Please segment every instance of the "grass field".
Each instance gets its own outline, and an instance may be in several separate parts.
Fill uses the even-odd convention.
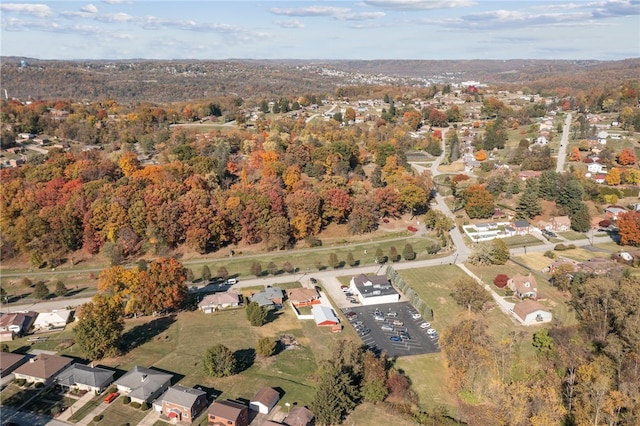
[[[134,408],[128,404],[123,404],[123,399],[120,397],[113,402],[102,412],[103,418],[98,422],[94,422],[92,418],[88,425],[92,426],[96,425],[105,426],[121,426],[125,424],[136,425],[151,411],[148,410],[144,411],[139,408]]]

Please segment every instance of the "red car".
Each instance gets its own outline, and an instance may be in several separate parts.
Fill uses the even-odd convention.
[[[110,393],[105,399],[104,402],[108,404],[112,402],[114,400],[119,396],[118,392],[112,392],[114,393]]]

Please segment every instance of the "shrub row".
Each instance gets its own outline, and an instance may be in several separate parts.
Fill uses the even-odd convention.
[[[554,250],[559,251],[563,251],[573,249],[577,248],[575,244],[571,244],[567,245],[560,243],[561,244],[557,244],[554,248]]]
[[[386,275],[393,284],[404,293],[410,302],[425,320],[433,320],[433,311],[404,280],[392,266],[388,266],[386,270]]]

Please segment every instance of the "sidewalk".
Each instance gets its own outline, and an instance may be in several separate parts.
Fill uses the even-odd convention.
[[[70,417],[93,398],[95,396],[93,392],[88,392],[79,399],[70,407],[61,413],[56,417],[56,420],[67,422]]]
[[[152,408],[151,408],[149,413],[139,422],[137,426],[151,426],[157,421],[160,419],[161,413],[156,411]]]
[[[504,300],[504,298],[499,295],[487,284],[483,283],[481,279],[479,278],[464,265],[460,263],[456,265],[472,278],[479,284],[483,286],[492,296],[502,311],[507,314],[510,318],[514,319],[514,315],[512,313],[515,303],[508,302]]]

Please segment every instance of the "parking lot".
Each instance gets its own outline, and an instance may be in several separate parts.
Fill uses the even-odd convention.
[[[342,308],[343,312],[350,323],[356,330],[365,344],[373,349],[376,353],[385,352],[388,357],[396,357],[431,353],[439,351],[437,334],[435,337],[429,335],[428,328],[421,328],[421,324],[426,322],[421,318],[414,318],[410,315],[416,312],[409,302],[394,303],[369,306],[358,305]],[[370,330],[363,335],[362,330]]]

